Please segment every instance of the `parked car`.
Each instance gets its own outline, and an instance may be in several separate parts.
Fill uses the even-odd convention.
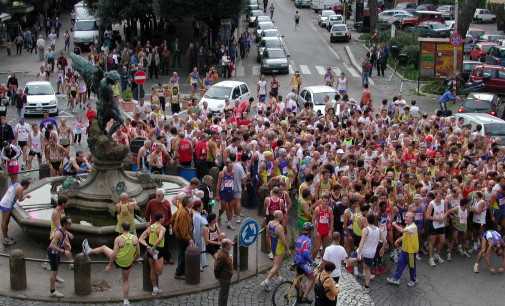
[[[262,74],[272,73],[275,74],[279,73],[288,74],[289,72],[289,67],[287,59],[290,55],[286,53],[284,49],[280,48],[271,48],[267,47],[263,52],[261,62],[261,66],[260,70]]]
[[[428,21],[433,21],[442,23],[443,19],[441,15],[441,12],[435,11],[421,11],[417,10],[413,13],[414,17],[410,18],[406,18],[402,20],[401,24],[401,28],[403,29],[407,29],[409,27],[414,27],[423,22]]]
[[[58,107],[58,99],[54,90],[50,82],[46,81],[31,81],[26,84],[24,91],[27,97],[27,104],[25,107],[25,115],[42,115],[45,110],[51,115],[57,116],[59,112]]]
[[[330,15],[334,15],[336,13],[332,10],[322,10],[320,14],[319,13],[318,24],[319,26],[326,27],[328,23],[328,18]]]
[[[439,22],[427,21],[421,23],[414,27],[411,27],[407,28],[407,32],[415,33],[419,33],[422,37],[431,37],[440,38],[449,37],[450,35],[450,29],[441,23]]]
[[[336,24],[345,24],[345,21],[342,15],[338,15],[338,14],[336,15],[332,15],[328,17],[328,23],[326,27],[329,32],[331,28],[331,27]]]
[[[454,5],[442,5],[438,7],[437,10],[442,13],[442,17],[445,19],[453,19],[455,18],[455,14],[454,12],[455,8]]]
[[[298,103],[299,108],[303,109],[305,102],[313,103],[314,107],[314,111],[320,110],[324,116],[325,112],[325,105],[324,98],[327,94],[331,101],[335,96],[338,93],[336,89],[328,86],[320,85],[318,86],[309,86],[302,89],[299,96]]]
[[[476,44],[475,44],[473,48],[470,52],[470,59],[476,61],[485,62],[486,58],[486,56],[491,48],[491,47],[496,46],[497,46],[497,44],[492,42],[480,42]]]
[[[392,23],[392,22],[389,21],[393,18],[393,16],[401,14],[405,14],[412,15],[405,10],[393,9],[391,10],[386,10],[378,14],[378,19],[379,27],[382,28],[389,28]]]
[[[284,48],[284,43],[281,37],[263,37],[260,41],[257,46],[258,54],[257,58],[258,62],[261,62],[262,53],[266,47],[273,47]]]
[[[489,74],[490,78],[485,84],[486,85],[485,92],[491,92],[501,94],[505,93],[505,67],[497,65],[491,65],[483,64],[485,65],[476,66],[473,71],[471,75],[471,80],[477,81],[482,80],[485,73]]]
[[[505,105],[498,95],[491,93],[475,92],[471,92],[466,98],[461,105],[458,110],[459,113],[487,113],[491,115],[503,118],[504,117]]]
[[[343,40],[349,42],[351,39],[351,32],[347,26],[348,25],[342,24],[335,24],[337,25],[333,25],[330,31],[330,42],[333,43],[339,40]]]
[[[477,124],[482,126],[481,132],[480,132],[482,136],[486,136],[488,132],[490,133],[492,138],[501,138],[503,143],[505,143],[505,121],[492,115],[487,114],[475,113],[456,113],[455,116],[457,118],[464,118],[463,124],[471,124],[471,132],[475,131]]]
[[[305,7],[306,8],[310,8],[310,0],[294,0],[294,4],[296,8],[301,8]]]
[[[462,69],[461,76],[464,80],[464,81],[468,81],[469,78],[473,71],[476,66],[482,65],[482,63],[478,61],[464,60]]]
[[[455,20],[445,20],[443,24],[448,27],[451,31],[451,33],[453,33],[455,24]]]
[[[436,5],[432,4],[421,4],[416,7],[416,11],[437,11],[437,9]]]
[[[479,38],[479,42],[493,42],[498,43],[498,41],[503,39],[504,38],[503,35],[493,34],[484,34]]]
[[[271,22],[271,20],[270,16],[260,15],[261,16],[257,16],[255,21],[254,26],[256,28],[260,22]]]
[[[207,102],[210,110],[214,113],[220,113],[223,109],[225,105],[225,100],[228,99],[233,102],[236,99],[240,99],[240,101],[248,100],[250,97],[250,91],[246,83],[238,81],[223,81],[215,84],[209,88],[201,99],[199,103],[200,109],[203,105],[203,102]]]
[[[486,9],[478,8],[477,8],[474,13],[473,20],[479,23],[489,22],[494,23],[496,20],[496,15],[493,14]]]
[[[267,22],[262,22],[258,23],[258,26],[254,29],[255,33],[256,39],[255,37],[256,42],[259,42],[261,38],[261,34],[263,30],[271,29],[275,29],[275,25],[270,21],[265,21]]]
[[[249,19],[248,24],[249,27],[254,27],[256,19],[256,18],[264,13],[262,10],[252,10],[249,15]]]
[[[395,8],[395,9],[400,10],[404,10],[410,12],[415,12],[416,10],[417,5],[416,2],[401,2],[400,4],[399,2]]]
[[[497,65],[505,66],[505,47],[499,46],[494,46],[489,49],[488,54],[488,56],[487,54],[485,61],[486,64]]]
[[[262,31],[261,35],[262,39],[264,37],[277,37],[281,38],[284,37],[280,32],[278,29],[269,29]]]
[[[464,54],[469,54],[470,50],[473,49],[474,44],[475,46],[476,41],[472,36],[468,35],[465,38],[467,42],[464,45]]]
[[[467,32],[467,36],[468,35],[472,36],[473,39],[478,41],[482,35],[486,34],[485,30],[481,28],[470,27]]]

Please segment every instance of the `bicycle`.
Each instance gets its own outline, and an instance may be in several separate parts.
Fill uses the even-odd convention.
[[[295,305],[299,304],[303,296],[304,290],[304,286],[302,280],[305,275],[304,271],[299,271],[297,268],[297,264],[292,264],[289,269],[292,271],[296,271],[297,275],[293,281],[284,281],[278,284],[273,291],[272,298],[272,302],[273,306],[290,305]],[[319,265],[315,264],[314,263],[313,267],[315,268]]]

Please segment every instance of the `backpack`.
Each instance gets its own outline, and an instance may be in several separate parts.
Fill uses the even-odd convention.
[[[316,301],[319,301],[320,305],[326,305],[325,303],[331,302],[330,301],[326,295],[326,293],[330,290],[326,290],[323,285],[326,280],[330,278],[330,276],[326,277],[321,283],[320,277],[322,276],[320,274],[319,277],[318,282],[315,283],[313,289],[314,287],[314,292],[316,297]]]

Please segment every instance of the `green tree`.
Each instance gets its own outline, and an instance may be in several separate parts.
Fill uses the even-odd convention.
[[[474,12],[479,6],[480,0],[467,0],[463,1],[459,1],[459,5],[460,11],[458,18],[457,32],[464,38],[468,30],[473,19]]]
[[[238,17],[244,12],[248,2],[247,0],[176,0],[153,0],[153,8],[155,13],[158,17],[167,18],[192,17],[198,17],[210,27],[214,39],[216,38],[219,31],[221,20],[222,19]]]

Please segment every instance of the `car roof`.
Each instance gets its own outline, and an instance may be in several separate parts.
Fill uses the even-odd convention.
[[[457,114],[453,114],[457,117],[461,117],[469,119],[471,118],[480,123],[484,124],[497,123],[501,123],[505,124],[505,121],[494,116],[489,114],[483,113],[455,113]]]
[[[265,51],[269,50],[280,51],[284,51],[284,50],[283,48],[275,47],[267,47],[266,46]]]
[[[483,28],[471,27],[467,30],[470,31],[485,31]]]
[[[261,40],[279,40],[279,41],[281,40],[280,37],[274,36],[273,37],[271,36],[269,37],[262,37]]]
[[[259,25],[272,24],[273,26],[273,22],[271,21],[262,21],[258,22],[258,27]]]
[[[428,10],[416,10],[416,13],[421,13],[425,14],[423,13],[434,14],[440,14],[442,13],[438,11]]]
[[[498,46],[498,44],[494,42],[489,42],[485,41],[487,42],[479,42],[476,44],[481,45],[489,45]]]
[[[501,70],[505,69],[505,67],[498,65],[482,64],[482,65],[475,67],[475,69],[479,69],[480,68],[484,69],[488,68],[489,70],[489,68],[496,69],[503,69]]]
[[[498,95],[495,95],[497,94],[482,92],[471,92],[467,97],[467,99],[474,98],[472,99],[485,100],[491,100]]]
[[[314,93],[331,92],[337,92],[337,90],[335,88],[323,85],[318,85],[314,86],[309,86],[302,89],[308,90]]]
[[[240,81],[236,81],[229,80],[225,81],[222,81],[215,84],[211,87],[217,86],[218,87],[233,87],[238,85],[247,84],[245,83]]]
[[[324,9],[326,10],[322,10],[321,13],[322,14],[324,12],[330,12],[334,13],[334,11],[330,9]]]
[[[471,64],[475,63],[476,64],[482,64],[482,62],[478,61],[469,60],[465,60],[464,59],[463,64]]]

